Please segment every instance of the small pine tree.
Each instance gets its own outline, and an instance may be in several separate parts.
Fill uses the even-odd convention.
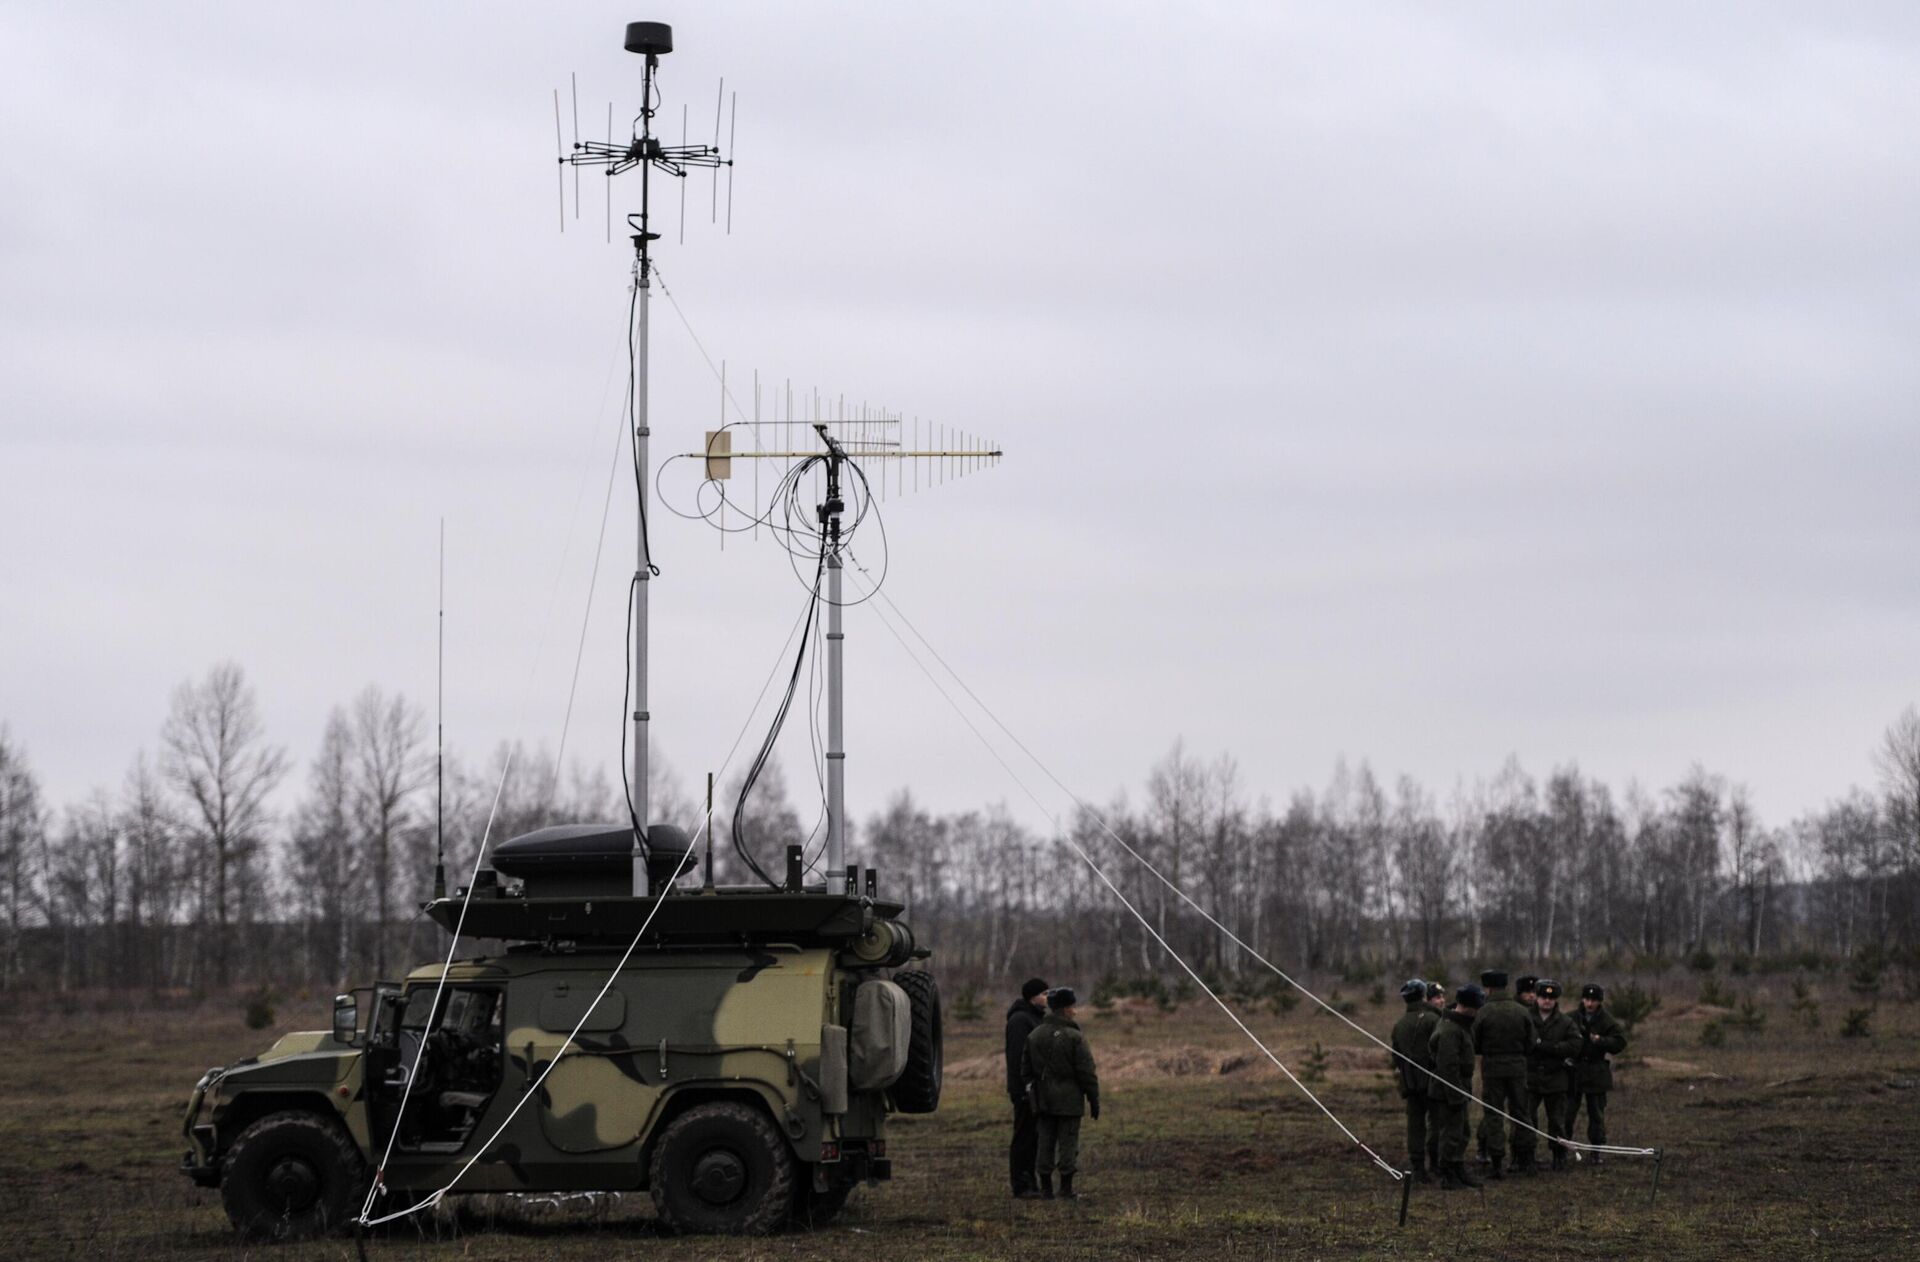
[[[1840,1032],[1841,1036],[1847,1038],[1866,1038],[1871,1036],[1870,1021],[1873,1014],[1872,1008],[1858,1008],[1849,1010],[1844,1019]]]
[[[1312,1051],[1305,1057],[1299,1077],[1304,1082],[1315,1083],[1325,1080],[1331,1059],[1317,1039]]]

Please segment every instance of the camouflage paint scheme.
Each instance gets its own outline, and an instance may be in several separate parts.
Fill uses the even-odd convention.
[[[444,1185],[495,1129],[505,1128],[460,1183],[457,1191],[628,1190],[646,1186],[650,1140],[680,1109],[712,1099],[758,1100],[804,1163],[819,1163],[824,1143],[883,1139],[887,1107],[884,1090],[847,1093],[844,1113],[827,1113],[821,1059],[822,1025],[839,1025],[861,976],[883,976],[844,950],[769,945],[726,949],[654,949],[637,952],[568,1047],[567,1035],[606,982],[617,952],[523,950],[455,962],[447,971],[447,987],[495,990],[504,998],[500,1079],[466,1145],[454,1153],[411,1152],[396,1146],[385,1180],[390,1187],[429,1190]],[[378,1160],[363,1077],[366,1048],[339,1043],[327,1031],[289,1034],[260,1056],[204,1077],[189,1108],[187,1171],[201,1183],[217,1184],[223,1151],[252,1120],[284,1108],[321,1109],[341,1118],[370,1165]],[[442,974],[437,964],[410,973],[405,991],[432,990]],[[540,1089],[516,1114],[513,1108],[558,1056]]]

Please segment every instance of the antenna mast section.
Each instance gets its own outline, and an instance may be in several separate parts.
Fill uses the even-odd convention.
[[[561,165],[602,167],[609,178],[637,168],[641,171],[641,210],[627,216],[635,253],[632,275],[636,327],[632,329],[632,420],[638,503],[637,559],[632,592],[634,610],[632,739],[629,802],[633,827],[632,892],[637,897],[648,894],[646,843],[649,816],[648,649],[649,579],[657,572],[651,559],[647,509],[649,476],[648,363],[649,303],[652,280],[651,243],[660,237],[650,229],[650,176],[655,170],[683,180],[690,169],[732,167],[716,145],[662,145],[651,130],[658,103],[656,81],[660,57],[673,51],[671,26],[662,22],[629,22],[625,34],[625,50],[644,57],[643,93],[637,132],[626,145],[575,139],[571,153],[560,154]]]

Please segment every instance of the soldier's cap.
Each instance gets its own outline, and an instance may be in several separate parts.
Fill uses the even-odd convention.
[[[1049,991],[1047,1001],[1048,1007],[1053,1010],[1062,1010],[1075,1006],[1078,998],[1070,987],[1063,986]]]
[[[1478,1009],[1484,1005],[1486,996],[1484,991],[1479,985],[1468,983],[1461,986],[1455,993],[1455,1003],[1458,1007]]]
[[[1445,993],[1445,987],[1437,981],[1430,981],[1426,983],[1426,998],[1430,1000],[1437,997],[1444,997]]]
[[[1539,979],[1530,975],[1523,975],[1515,979],[1514,989],[1517,995],[1536,991],[1537,984]]]
[[[1403,1000],[1408,1002],[1423,1001],[1427,993],[1427,984],[1423,979],[1413,978],[1406,981],[1400,989],[1400,995]]]
[[[1021,995],[1024,1000],[1030,1001],[1036,996],[1046,993],[1049,989],[1048,985],[1043,979],[1033,978],[1025,982],[1021,989]]]
[[[1480,985],[1490,990],[1504,989],[1508,983],[1508,975],[1505,970],[1495,969],[1489,969],[1482,972],[1480,979]]]
[[[1581,990],[1581,999],[1591,998],[1597,1000],[1604,1001],[1605,995],[1604,987],[1596,983],[1586,983]]]
[[[1562,994],[1562,988],[1558,982],[1550,979],[1540,979],[1536,984],[1536,993],[1541,998],[1557,999]]]

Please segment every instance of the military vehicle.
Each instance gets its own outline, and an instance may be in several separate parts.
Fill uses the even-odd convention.
[[[907,451],[899,443],[836,439],[833,422],[815,420],[819,452],[728,451],[725,432],[709,434],[703,467],[708,481],[726,480],[735,460],[781,460],[776,501],[792,509],[809,477],[822,480],[815,535],[795,522],[765,533],[814,570],[795,666],[734,810],[734,846],[760,884],[716,887],[709,835],[702,881],[685,831],[649,815],[648,606],[652,564],[646,477],[636,477],[638,542],[630,609],[628,824],[548,827],[500,844],[464,887],[448,896],[442,860],[425,913],[455,936],[446,961],[337,997],[331,1030],[287,1035],[263,1053],[205,1073],[190,1095],[183,1169],[199,1185],[218,1188],[234,1225],[251,1236],[303,1235],[422,1208],[442,1194],[649,1190],[664,1223],[678,1230],[745,1233],[831,1218],[856,1184],[890,1178],[886,1116],[935,1110],[943,1081],[939,991],[897,903],[882,897],[876,873],[847,857],[843,727],[842,553],[873,506],[861,462],[997,460],[998,450]],[[630,140],[576,141],[560,163],[641,173],[628,332],[634,470],[648,470],[647,334],[652,272],[648,177],[732,166],[716,145],[665,145],[652,134],[658,63],[674,46],[665,23],[628,24],[624,47],[646,59],[641,105]],[[787,845],[784,880],[761,867],[739,821],[784,722],[824,608],[826,698],[824,843],[811,863],[801,845]],[[496,944],[487,953],[453,958],[466,938]]]
[[[665,896],[637,899],[627,893],[631,828],[567,825],[502,843],[472,889],[433,901],[427,913],[450,930],[466,904],[465,933],[514,943],[499,952],[432,966],[336,998],[332,1030],[288,1034],[263,1053],[204,1074],[187,1108],[185,1170],[201,1186],[218,1187],[233,1225],[249,1236],[311,1235],[344,1225],[359,1215],[372,1170],[392,1137],[384,1186],[414,1199],[452,1183],[456,1193],[649,1189],[661,1220],[676,1231],[750,1233],[829,1220],[857,1184],[890,1178],[886,1115],[932,1112],[942,1087],[942,1016],[937,986],[895,904],[877,894],[877,873],[849,868],[838,888],[802,887],[800,849],[792,846],[784,888],[675,886],[688,849],[680,830],[658,824],[648,831],[649,870]],[[623,965],[620,958],[650,910],[655,918]]]

